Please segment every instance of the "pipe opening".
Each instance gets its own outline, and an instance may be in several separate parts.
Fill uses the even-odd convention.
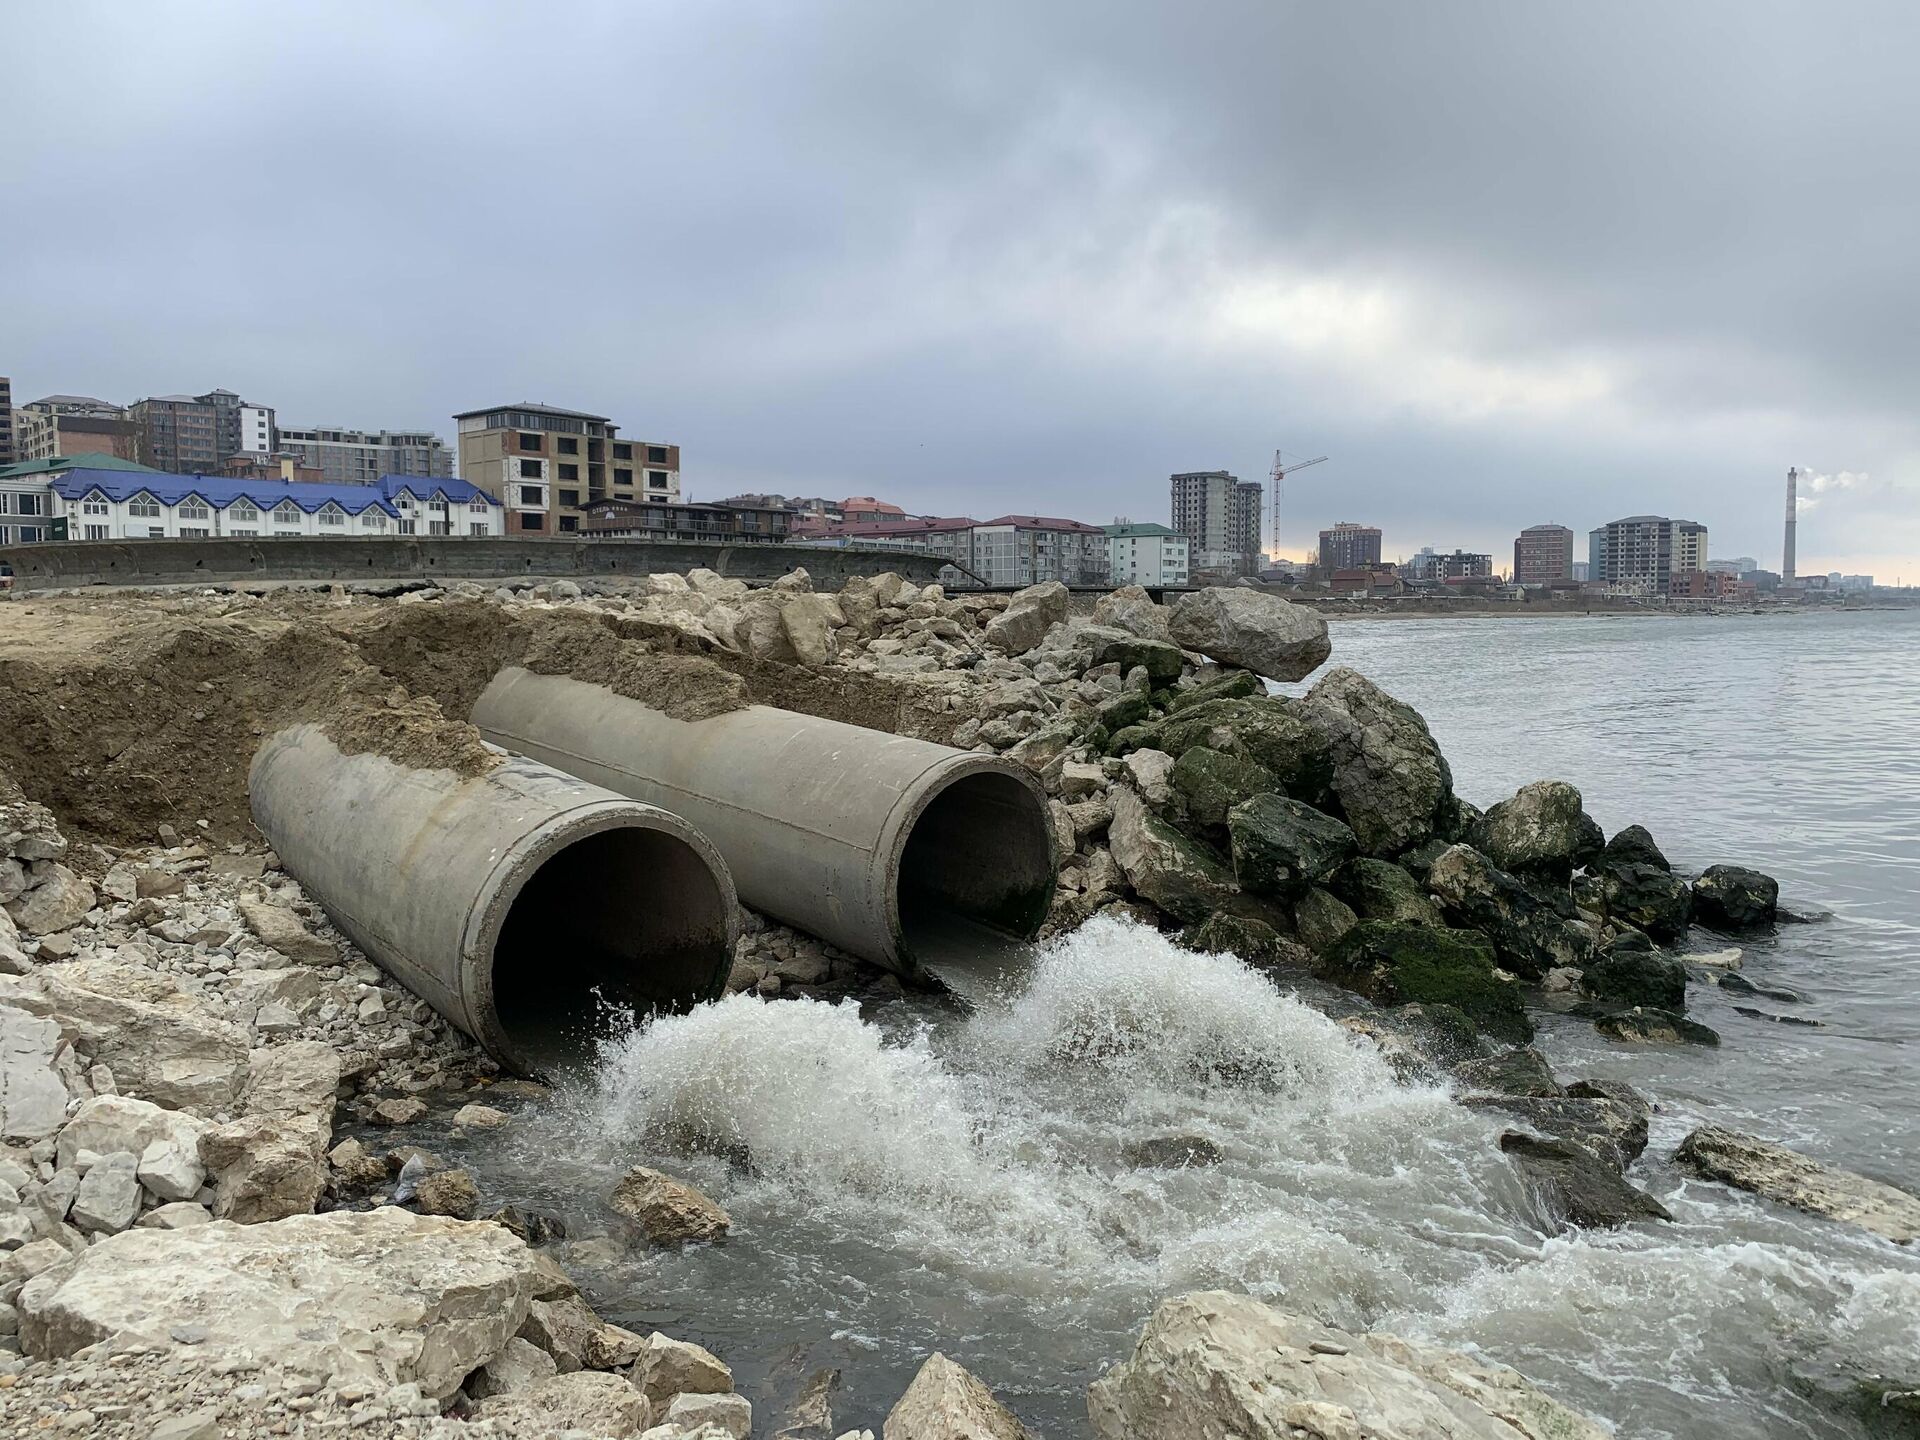
[[[730,937],[732,898],[698,851],[670,832],[631,825],[593,833],[545,857],[514,898],[493,948],[491,975],[494,1014],[511,1048],[531,1065],[577,1056],[627,1023],[656,1010],[683,1010],[722,994],[732,961]]]
[[[1032,937],[1046,918],[1055,883],[1051,836],[1044,801],[1017,778],[999,772],[963,774],[940,791],[916,817],[900,858],[898,888],[902,952],[908,960],[917,962],[947,950],[956,932],[982,928],[1024,940]]]

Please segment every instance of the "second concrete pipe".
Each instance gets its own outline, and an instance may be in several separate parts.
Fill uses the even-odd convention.
[[[719,848],[746,903],[869,962],[918,978],[927,951],[956,919],[1024,939],[1036,934],[1052,902],[1057,864],[1044,789],[1025,767],[993,757],[760,705],[694,721],[681,721],[600,686],[511,667],[496,675],[471,714],[485,739],[601,786],[682,816]]]

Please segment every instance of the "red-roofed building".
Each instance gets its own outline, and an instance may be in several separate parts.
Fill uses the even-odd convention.
[[[1110,575],[1109,548],[1105,529],[1069,519],[1029,515],[1005,515],[979,524],[972,529],[972,568],[988,586],[1024,586],[1054,579],[1073,586],[1106,584]]]

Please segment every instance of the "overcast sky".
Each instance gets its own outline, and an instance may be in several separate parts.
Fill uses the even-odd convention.
[[[769,3],[35,3],[1,0],[10,52],[0,111],[8,151],[0,241],[0,365],[21,401],[64,390],[116,399],[225,386],[278,409],[283,424],[451,428],[452,412],[526,398],[608,413],[633,437],[681,443],[688,492],[873,493],[920,512],[1166,519],[1169,471],[1218,467],[1263,477],[1275,450],[1333,457],[1289,486],[1286,551],[1339,518],[1379,523],[1389,555],[1456,545],[1509,557],[1518,528],[1657,512],[1706,522],[1714,551],[1778,567],[1785,470],[1794,463],[1827,477],[1800,519],[1801,567],[1920,576],[1920,91],[1911,78],[1920,14],[1911,3],[1289,4],[1277,0]]]

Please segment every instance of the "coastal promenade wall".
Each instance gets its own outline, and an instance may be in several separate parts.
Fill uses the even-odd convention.
[[[773,579],[800,566],[829,587],[851,576],[893,571],[919,584],[934,579],[943,561],[936,555],[897,550],[699,542],[442,537],[334,538],[71,541],[0,547],[0,562],[13,568],[15,589],[29,591],[104,585],[132,586],[247,581],[394,579],[412,578],[494,580],[521,577],[580,577],[680,572],[702,567],[739,579]]]

